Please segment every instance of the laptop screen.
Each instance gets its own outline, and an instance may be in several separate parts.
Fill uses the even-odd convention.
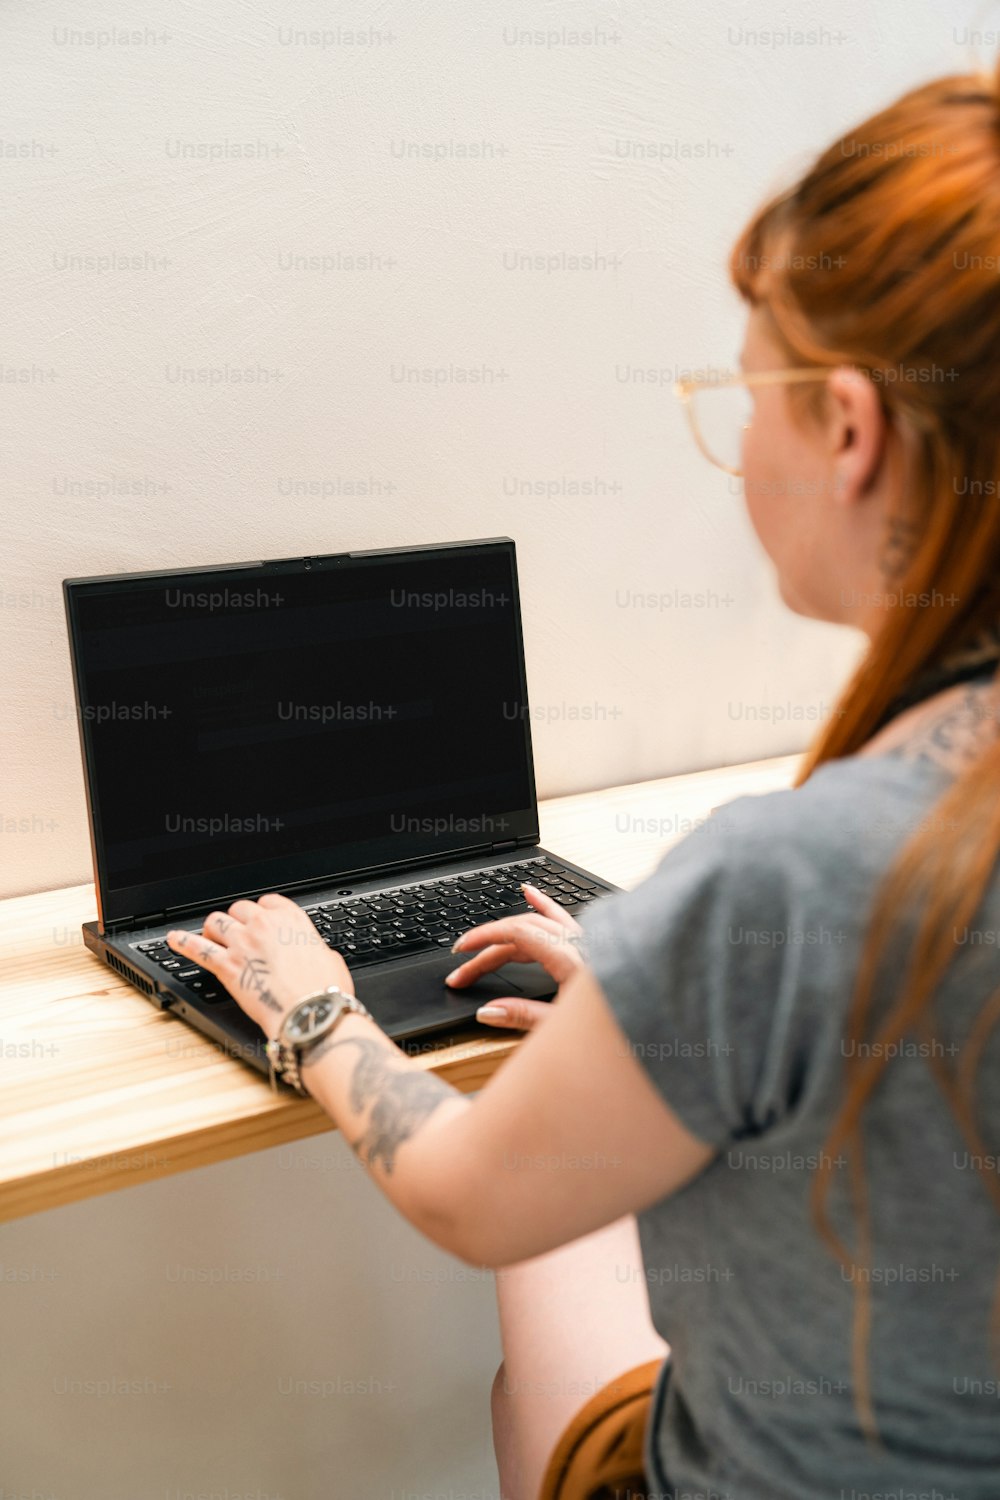
[[[103,922],[145,917],[173,907],[219,903],[238,894],[356,874],[538,836],[513,542],[498,542],[281,561],[215,570],[69,581],[65,585]]]

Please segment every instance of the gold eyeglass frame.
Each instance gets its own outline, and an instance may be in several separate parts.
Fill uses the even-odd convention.
[[[742,469],[725,464],[710,451],[699,428],[692,397],[698,390],[728,388],[744,385],[748,387],[825,380],[833,373],[833,367],[795,367],[782,369],[762,371],[721,379],[682,379],[674,382],[673,391],[685,410],[695,443],[702,455],[713,465],[734,476],[742,477]]]

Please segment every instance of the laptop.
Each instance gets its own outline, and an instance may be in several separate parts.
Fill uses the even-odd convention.
[[[172,953],[164,937],[175,926],[197,931],[210,911],[275,890],[305,907],[327,942],[344,955],[359,995],[383,1029],[401,1044],[474,1026],[477,1007],[505,993],[550,999],[556,984],[537,964],[510,964],[461,991],[448,990],[443,979],[458,963],[449,950],[459,932],[497,916],[530,910],[518,886],[528,879],[573,913],[615,887],[540,847],[514,542],[495,539],[65,580],[64,587],[100,917],[82,926],[85,945],[160,1009],[182,1019],[255,1068],[268,1073],[263,1034],[210,973]]]

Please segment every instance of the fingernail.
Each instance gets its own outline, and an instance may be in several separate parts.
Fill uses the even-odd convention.
[[[530,891],[535,894],[539,894],[537,888],[526,882],[522,882],[520,888],[522,891]]]
[[[459,937],[453,945],[450,951],[453,953],[457,952],[460,950],[463,939]]]
[[[450,972],[445,978],[444,982],[449,985],[453,983],[461,969],[457,969]]]
[[[498,1005],[485,1005],[477,1009],[476,1013],[477,1017],[485,1017],[491,1019],[506,1019],[508,1014],[506,1008]]]

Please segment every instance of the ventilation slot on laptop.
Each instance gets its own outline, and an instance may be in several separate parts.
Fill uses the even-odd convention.
[[[153,984],[139,972],[126,963],[112,952],[105,950],[105,956],[108,963],[111,967],[130,983],[147,995],[152,996],[156,993]]]

